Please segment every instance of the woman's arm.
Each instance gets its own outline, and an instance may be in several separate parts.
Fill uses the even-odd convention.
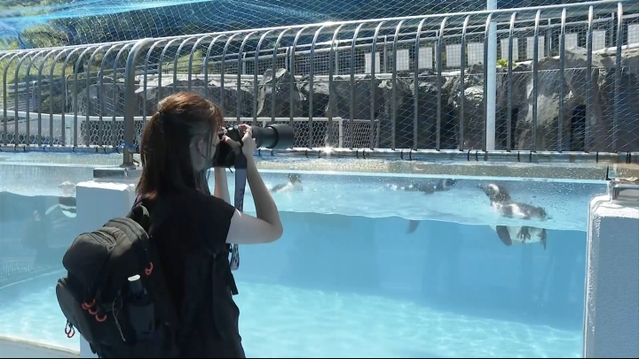
[[[215,182],[214,187],[214,196],[221,199],[230,204],[230,197],[228,187],[227,177],[226,173],[226,169],[222,168],[214,168],[214,178]]]
[[[246,244],[268,243],[279,239],[283,233],[283,228],[277,207],[272,197],[261,178],[256,166],[255,161],[252,156],[248,158],[248,180],[251,190],[256,208],[257,217],[251,216],[236,210],[231,219],[230,227],[227,238],[227,243]]]
[[[246,244],[266,243],[274,241],[280,238],[283,233],[283,228],[277,207],[269,191],[266,187],[258,171],[253,154],[256,147],[255,140],[252,136],[251,127],[242,124],[244,132],[242,151],[247,159],[247,180],[251,190],[256,209],[256,218],[236,210],[231,219],[229,231],[227,237],[227,243]]]

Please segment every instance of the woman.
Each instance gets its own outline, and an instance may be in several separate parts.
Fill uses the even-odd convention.
[[[136,187],[140,201],[151,211],[152,223],[161,206],[165,215],[160,223],[152,227],[151,234],[160,254],[166,280],[176,309],[180,309],[181,326],[180,347],[182,358],[245,358],[238,327],[239,311],[232,298],[236,291],[228,259],[228,244],[255,244],[272,242],[281,237],[283,230],[277,208],[257,169],[253,155],[256,145],[250,126],[242,125],[244,132],[241,149],[247,160],[247,177],[256,208],[257,218],[243,213],[229,204],[229,196],[225,169],[215,168],[215,185],[212,197],[207,182],[207,171],[212,167],[217,145],[223,140],[240,152],[240,145],[219,132],[223,125],[223,116],[218,106],[195,93],[178,93],[161,100],[157,111],[146,125],[141,142],[142,175]]]

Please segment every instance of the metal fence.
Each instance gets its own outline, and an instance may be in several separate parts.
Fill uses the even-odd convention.
[[[638,2],[629,1],[600,1],[566,5],[303,25],[46,49],[1,52],[0,61],[3,82],[0,131],[2,151],[22,151],[30,149],[89,151],[111,151],[124,145],[125,163],[129,163],[145,122],[153,113],[160,99],[177,91],[196,91],[220,104],[228,122],[245,122],[257,125],[278,122],[291,123],[296,133],[294,148],[281,153],[309,156],[358,154],[358,149],[371,149],[366,156],[401,157],[474,157],[486,160],[506,158],[581,160],[638,162]]]

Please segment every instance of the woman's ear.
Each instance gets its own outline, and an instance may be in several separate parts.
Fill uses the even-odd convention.
[[[205,156],[206,156],[207,149],[206,148],[206,143],[202,137],[198,137],[198,139],[196,139],[196,150],[200,155]]]

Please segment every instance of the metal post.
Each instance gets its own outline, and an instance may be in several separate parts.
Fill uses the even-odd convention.
[[[489,151],[495,150],[495,125],[496,103],[496,77],[497,55],[497,24],[493,20],[490,24],[487,49],[488,53],[486,65],[487,69],[486,73],[487,75],[485,80],[487,92],[484,96],[486,97],[487,104],[486,111],[486,145],[486,150]],[[487,0],[486,10],[497,10],[497,0]]]
[[[126,168],[135,168],[133,156],[134,152],[133,145],[134,144],[135,130],[134,118],[136,114],[137,105],[135,92],[136,88],[135,77],[135,68],[136,60],[139,54],[140,50],[144,48],[155,40],[149,38],[138,40],[131,50],[128,55],[125,71],[124,122],[124,133],[123,162],[121,167]]]

